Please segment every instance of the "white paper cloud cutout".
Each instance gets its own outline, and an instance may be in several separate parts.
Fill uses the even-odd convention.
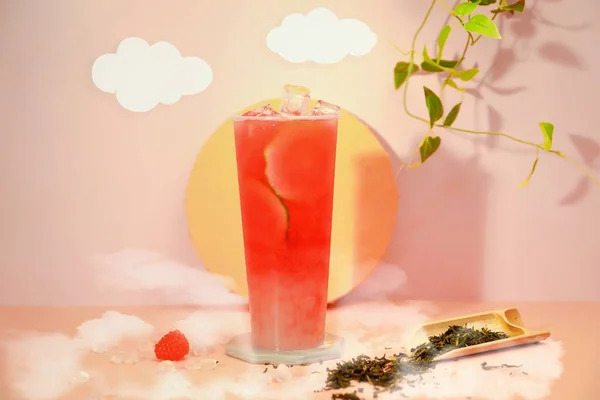
[[[356,19],[340,19],[330,10],[326,8],[316,8],[305,15],[294,13],[284,18],[280,26],[274,28],[268,33],[266,40],[268,48],[286,60],[293,63],[300,63],[311,61],[321,64],[331,64],[339,62],[348,55],[361,56],[368,54],[377,43],[377,37],[365,23]]]
[[[177,48],[168,42],[162,41],[149,45],[144,39],[133,37],[122,40],[117,49],[116,53],[104,54],[96,59],[92,68],[92,78],[95,85],[104,92],[115,94],[119,104],[128,110],[135,112],[146,112],[151,110],[160,103],[168,105],[176,103],[184,95],[193,95],[204,91],[211,83],[213,79],[213,70],[207,62],[197,57],[182,57]]]

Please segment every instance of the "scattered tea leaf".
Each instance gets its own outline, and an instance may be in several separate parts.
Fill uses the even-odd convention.
[[[448,127],[452,125],[455,121],[459,113],[461,108],[462,102],[460,102],[453,107],[448,114],[445,119],[443,125]]]
[[[396,90],[400,88],[407,79],[410,73],[411,74],[418,72],[419,68],[416,64],[412,63],[404,62],[398,62],[394,69],[394,74],[395,86]]]
[[[438,52],[437,59],[441,59],[442,57],[443,51],[449,35],[451,31],[451,29],[450,25],[445,25],[440,32],[437,42],[438,46]]]
[[[429,116],[429,122],[430,128],[433,128],[434,124],[441,119],[444,114],[443,105],[441,100],[433,91],[428,88],[424,86],[424,92],[426,104],[428,110]]]
[[[543,149],[547,151],[551,149],[552,148],[553,138],[554,126],[552,123],[546,122],[540,122],[539,125],[542,131],[542,133],[544,137]]]
[[[488,363],[487,362],[483,362],[482,364],[481,362],[481,368],[484,370],[491,370],[505,368],[520,368],[523,366],[521,365],[504,364],[496,365],[488,365]]]
[[[504,332],[495,332],[485,327],[480,330],[464,326],[452,325],[445,332],[439,335],[429,337],[429,342],[422,344],[411,350],[413,360],[423,362],[432,362],[438,356],[458,348],[462,348],[494,341],[509,338]]]
[[[463,326],[450,326],[446,331],[439,335],[429,337],[427,342],[422,344],[411,350],[412,355],[400,353],[393,355],[389,358],[385,356],[372,358],[365,355],[360,355],[348,361],[338,362],[335,368],[327,370],[327,374],[325,390],[334,390],[348,388],[355,382],[360,383],[369,383],[374,386],[377,392],[387,391],[392,392],[398,389],[401,382],[408,376],[424,374],[436,365],[435,358],[444,353],[456,349],[504,339],[508,337],[505,333],[492,331],[484,327],[480,330]],[[337,395],[331,399],[356,399],[352,396],[362,391],[359,389],[350,393]]]
[[[537,155],[536,158],[533,164],[530,172],[527,177],[519,186],[519,188],[523,188],[523,187],[527,186],[535,172],[537,165],[539,161],[539,157]]]
[[[476,14],[468,21],[464,24],[464,28],[469,32],[488,37],[496,39],[500,39],[502,38],[500,34],[496,25],[492,19],[486,15],[482,14]]]
[[[461,71],[456,71],[452,74],[456,77],[466,82],[471,80],[479,73],[479,69],[477,68],[473,68]]]
[[[419,149],[421,160],[421,165],[438,150],[441,144],[441,138],[436,136],[434,137],[428,136],[423,139]]]
[[[421,67],[424,71],[431,72],[441,72],[448,69],[454,69],[459,64],[458,60],[449,60],[439,59],[437,60],[430,60],[433,62],[431,63],[424,61],[421,63]]]
[[[457,16],[463,16],[468,15],[474,12],[478,6],[479,2],[478,1],[476,2],[466,2],[460,3],[455,7],[453,13]]]
[[[332,394],[331,399],[334,400],[361,400],[360,398],[357,394],[353,393],[335,393],[337,394]]]
[[[336,369],[327,369],[326,389],[342,389],[350,387],[353,382],[368,382],[377,387],[392,387],[400,380],[402,376],[398,368],[399,364],[397,355],[389,358],[384,356],[371,358],[365,355],[360,355],[348,361],[336,363]]]

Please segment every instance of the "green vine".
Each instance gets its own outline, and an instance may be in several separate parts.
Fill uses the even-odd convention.
[[[410,52],[404,54],[408,57],[408,61],[399,61],[394,68],[394,76],[396,91],[403,87],[403,107],[407,115],[428,125],[430,133],[424,137],[419,146],[420,162],[408,166],[414,167],[422,164],[440,148],[442,142],[441,138],[433,133],[437,127],[473,135],[489,135],[502,137],[535,149],[536,153],[532,168],[520,187],[526,186],[535,172],[541,152],[549,153],[561,157],[573,165],[591,180],[596,186],[600,187],[600,181],[586,168],[562,152],[553,148],[554,125],[549,122],[539,122],[542,138],[541,143],[535,143],[501,132],[473,130],[452,126],[461,111],[462,101],[454,105],[446,115],[444,111],[445,107],[439,95],[426,86],[423,87],[425,103],[428,111],[428,118],[420,117],[408,109],[408,89],[411,76],[420,71],[444,76],[440,94],[447,86],[464,94],[467,90],[460,86],[460,82],[469,82],[479,74],[479,68],[465,68],[463,64],[469,50],[483,37],[494,39],[502,39],[494,19],[504,14],[524,13],[525,9],[525,0],[517,0],[509,4],[509,0],[467,0],[458,4],[452,9],[441,0],[432,0],[424,18],[413,37]],[[440,30],[437,40],[437,52],[432,59],[425,45],[421,55],[421,64],[416,63],[416,45],[419,36],[426,25],[433,10],[439,2],[468,34],[461,56],[454,60],[443,59],[443,54],[446,43],[452,31],[452,27],[448,23]]]

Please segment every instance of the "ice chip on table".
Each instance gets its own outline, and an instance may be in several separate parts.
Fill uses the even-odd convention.
[[[319,100],[314,107],[310,115],[316,116],[331,115],[336,115],[340,113],[340,107],[336,105],[326,102],[322,100]]]
[[[259,117],[264,117],[275,116],[280,115],[280,113],[273,109],[270,104],[245,112],[242,116]]]
[[[158,365],[157,372],[162,373],[168,373],[173,372],[177,370],[177,367],[174,362],[166,360],[167,361],[161,361]]]
[[[71,385],[77,385],[86,383],[90,381],[90,375],[85,371],[81,370],[76,374],[72,377],[71,382],[70,380]]]
[[[125,359],[125,355],[124,354],[119,352],[112,355],[111,354],[110,361],[111,363],[115,364],[119,364],[123,363]]]
[[[283,91],[282,97],[281,112],[283,114],[294,116],[308,115],[310,104],[310,89],[301,86],[289,85],[285,85]]]
[[[185,364],[185,368],[189,370],[212,370],[216,369],[218,361],[214,359],[206,358],[190,358]]]

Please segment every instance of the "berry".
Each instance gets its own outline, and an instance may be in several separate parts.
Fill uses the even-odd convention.
[[[178,330],[174,330],[169,332],[161,338],[155,346],[154,351],[157,359],[163,361],[180,361],[184,359],[189,352],[190,348],[189,342],[183,333]]]

